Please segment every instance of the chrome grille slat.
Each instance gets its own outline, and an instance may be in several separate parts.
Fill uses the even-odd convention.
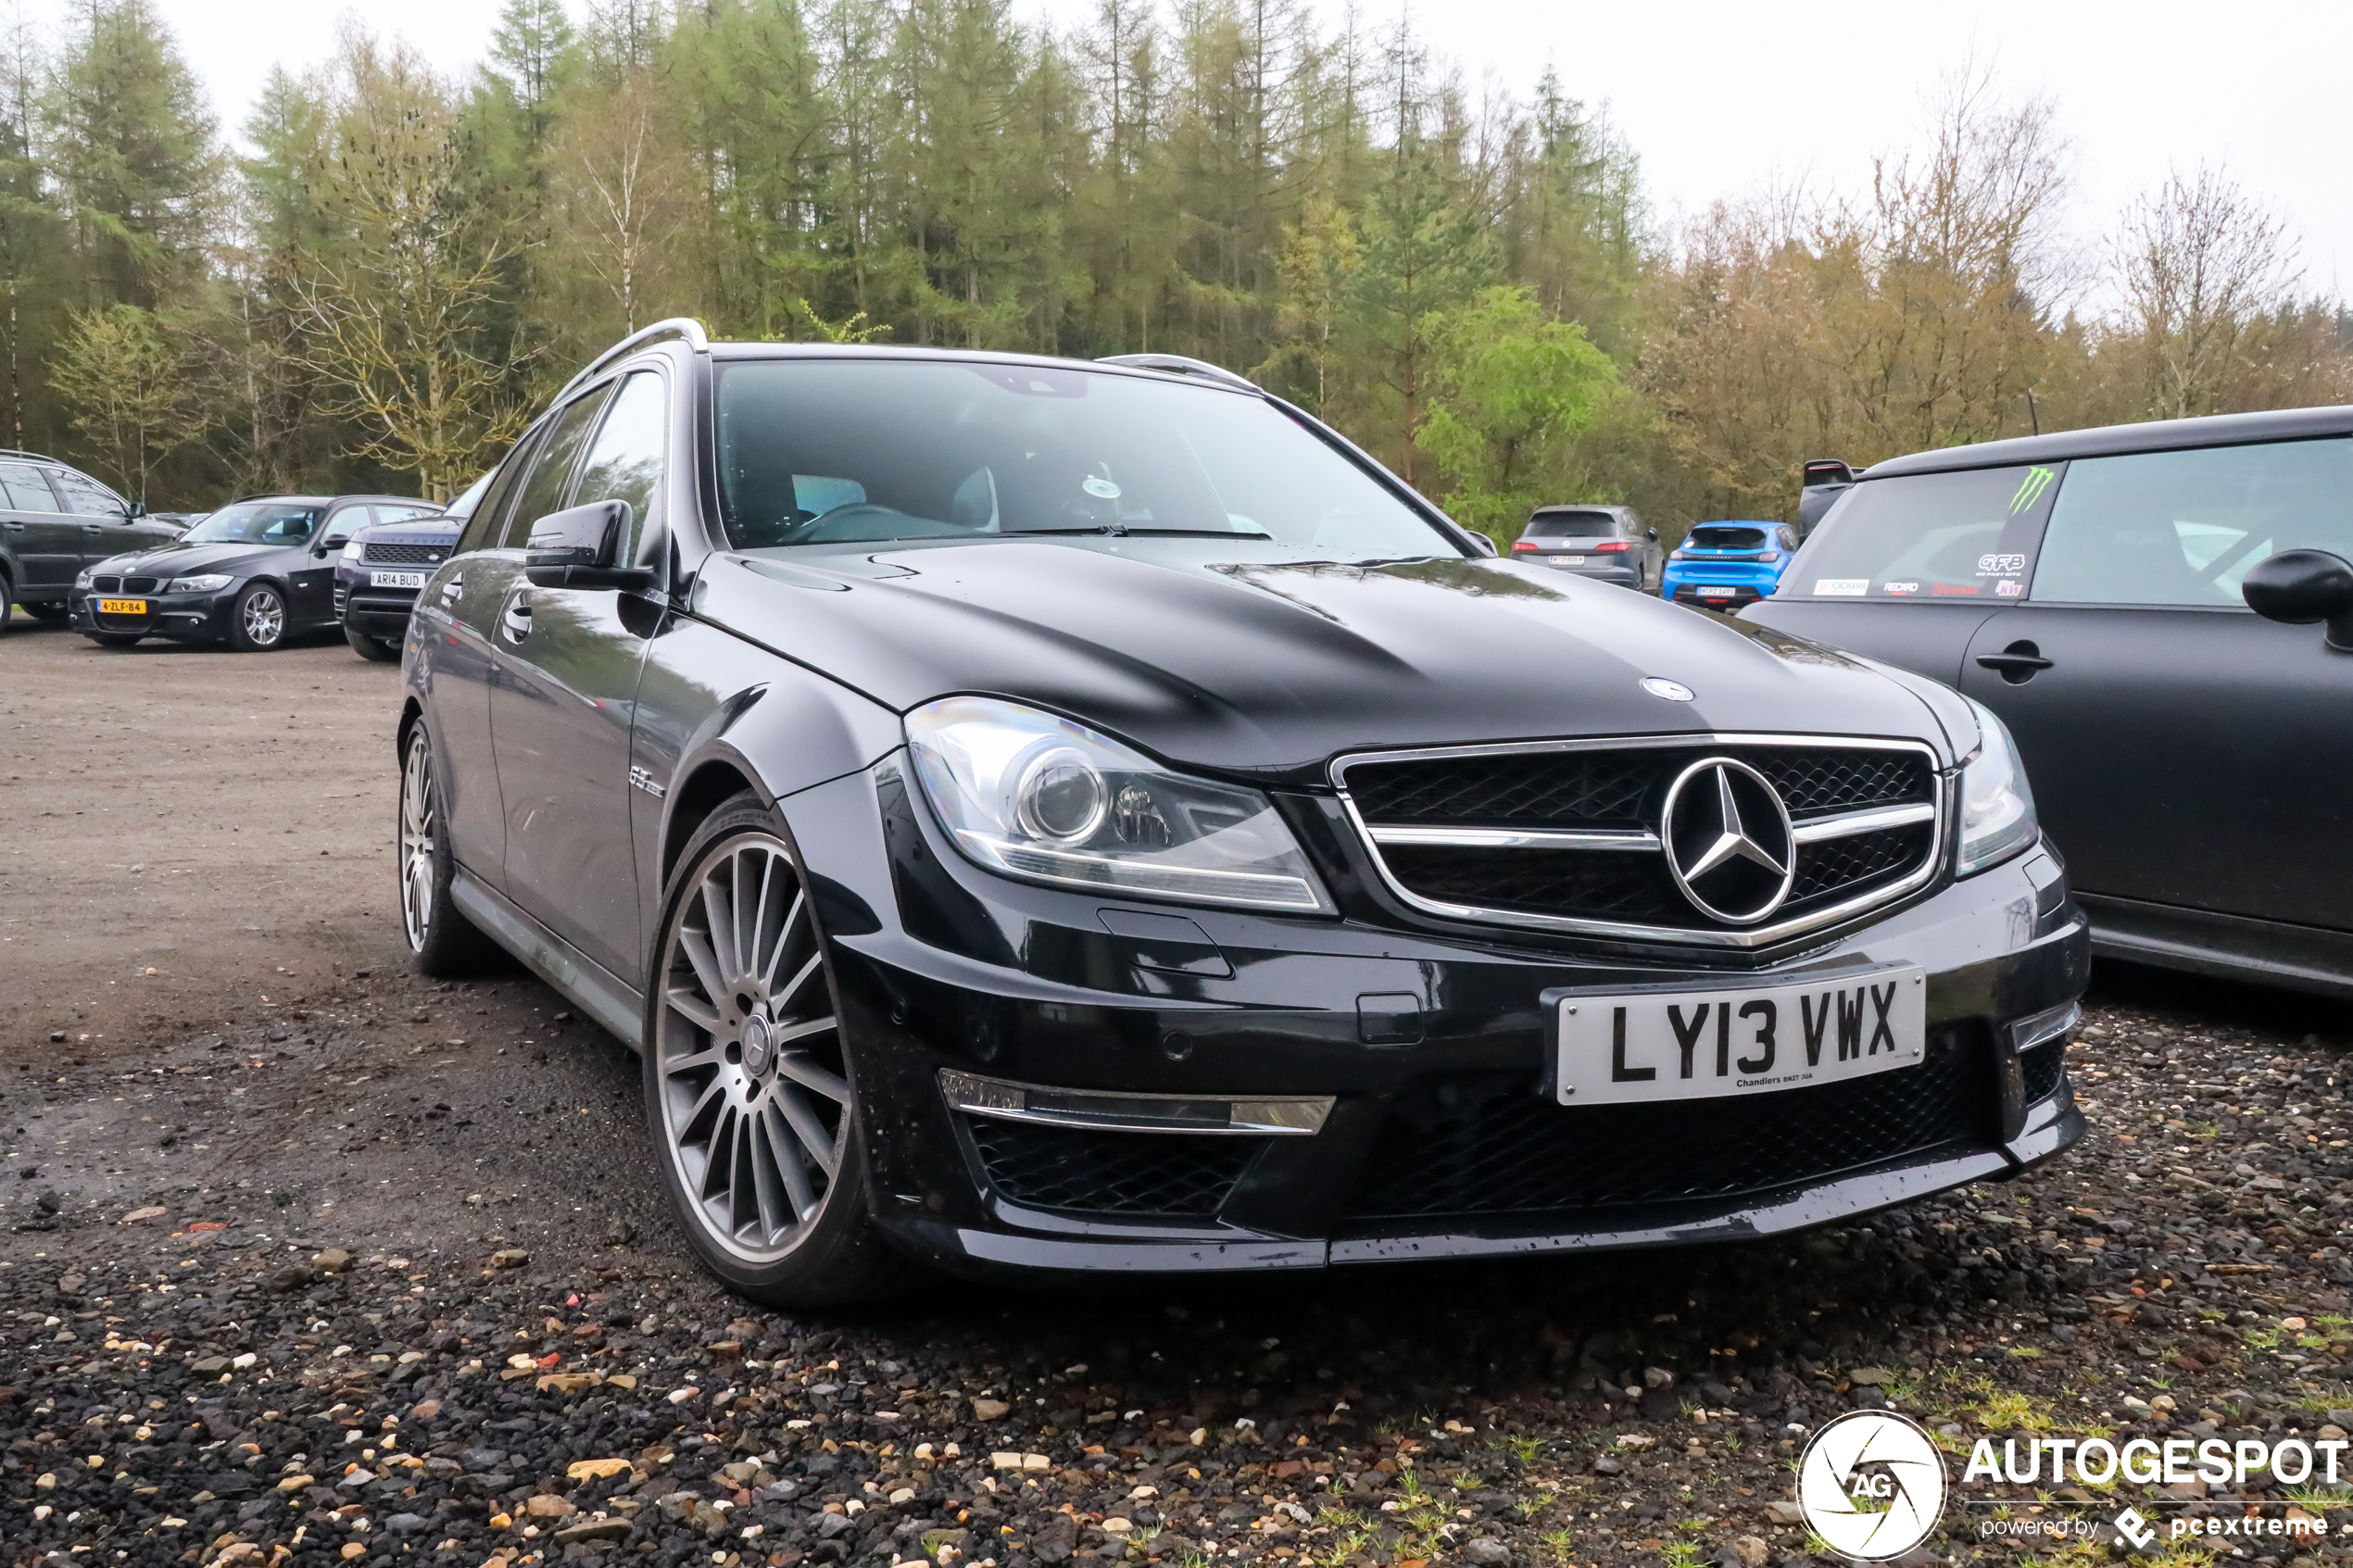
[[[1389,890],[1411,907],[1451,919],[1629,939],[1728,947],[1762,947],[1857,916],[1929,884],[1943,865],[1946,782],[1926,743],[1863,737],[1680,734],[1367,753],[1335,760],[1331,776]],[[1768,780],[1787,809],[1796,865],[1786,901],[1759,925],[1745,927],[1702,913],[1675,885],[1658,834],[1665,783],[1694,761],[1714,754],[1737,759]]]

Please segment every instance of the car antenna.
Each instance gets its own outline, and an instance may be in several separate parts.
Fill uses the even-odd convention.
[[[2031,388],[2025,391],[2025,396],[2029,405],[2031,424],[2033,434],[2039,438],[2039,416],[2033,393]]]

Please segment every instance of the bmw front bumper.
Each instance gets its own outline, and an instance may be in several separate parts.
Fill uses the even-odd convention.
[[[74,590],[71,601],[71,622],[76,630],[88,633],[125,634],[196,641],[224,640],[230,631],[235,600],[245,583],[239,582],[220,592],[107,596],[142,598],[150,607],[147,616],[99,615],[95,607],[99,596],[91,590]]]
[[[887,764],[797,795],[786,805],[837,957],[841,1006],[880,1225],[905,1251],[963,1269],[1177,1272],[1320,1267],[1341,1262],[1634,1248],[1755,1237],[1816,1225],[2035,1166],[2085,1135],[2064,1071],[2065,1031],[2089,970],[2088,931],[2047,848],[1902,904],[1869,925],[1774,960],[1681,953],[1604,957],[1488,930],[1444,931],[1386,919],[1367,886],[1334,885],[1351,919],[1315,921],[1101,898],[998,880],[961,860]],[[1922,1065],[1869,1079],[1706,1101],[1566,1109],[1541,1094],[1553,1042],[1547,989],[1643,985],[1764,985],[1843,960],[1924,965],[1931,1047]]]

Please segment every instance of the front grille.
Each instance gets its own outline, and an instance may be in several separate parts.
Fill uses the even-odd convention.
[[[107,594],[120,593],[122,586],[122,579],[118,575],[96,575],[93,580],[93,586],[95,591]]]
[[[149,594],[158,592],[163,584],[163,579],[153,576],[128,576],[122,581],[125,591],[135,594]]]
[[[1692,763],[1718,755],[1746,762],[1774,786],[1795,826],[1858,811],[1940,803],[1931,757],[1919,749],[1701,740],[1650,746],[1515,751],[1460,756],[1386,758],[1342,763],[1340,780],[1366,826],[1468,830],[1659,832],[1668,788]],[[1391,843],[1376,848],[1394,882],[1411,897],[1462,910],[1535,920],[1640,925],[1671,936],[1721,929],[1677,888],[1659,850]],[[1928,821],[1799,845],[1790,895],[1769,919],[1776,929],[1880,891],[1893,892],[1922,876],[1940,839],[1936,822]]]
[[[966,1120],[988,1185],[1005,1198],[1034,1208],[1098,1214],[1206,1218],[1215,1214],[1265,1139],[1222,1135],[1098,1132],[972,1116]]]
[[[2024,1099],[2030,1105],[2049,1098],[2059,1089],[2064,1063],[2064,1040],[2035,1047],[2022,1054],[2020,1059],[2024,1083]]]
[[[444,545],[410,545],[368,542],[364,546],[363,558],[370,562],[390,564],[436,564],[447,558],[451,546]]]
[[[1572,1210],[1731,1198],[1829,1177],[1897,1157],[1966,1143],[1992,1144],[1996,1133],[1994,1084],[1982,1029],[1949,1025],[1931,1029],[1922,1063],[1855,1080],[1752,1096],[1617,1106],[1561,1107],[1544,1098],[1533,1075],[1523,1072],[1452,1074],[1417,1081],[1392,1101],[1350,1212],[1365,1220]]]

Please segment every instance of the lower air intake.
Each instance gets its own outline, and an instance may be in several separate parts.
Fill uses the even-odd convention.
[[[1205,1218],[1214,1215],[1266,1139],[1234,1135],[1101,1132],[971,1116],[966,1121],[989,1186],[1004,1198],[1028,1207],[1078,1213],[1132,1216]]]

